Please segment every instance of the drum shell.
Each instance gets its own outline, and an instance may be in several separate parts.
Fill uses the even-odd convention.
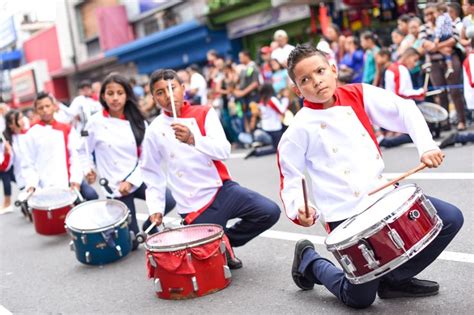
[[[430,213],[423,204],[422,200],[427,199],[420,191],[414,197],[409,206],[404,211],[396,211],[392,213],[390,218],[385,222],[375,225],[370,229],[361,233],[360,239],[368,243],[379,263],[379,267],[375,270],[369,267],[366,259],[359,248],[361,241],[351,242],[348,244],[341,243],[328,246],[328,250],[332,252],[345,271],[347,277],[352,283],[359,284],[373,280],[385,274],[401,265],[417,254],[433,240],[442,228],[442,220],[435,213]],[[398,247],[390,235],[393,230],[397,232],[404,244],[402,248]],[[354,271],[350,271],[344,266],[343,257],[348,257],[357,269]],[[418,211],[420,216],[416,220],[410,219],[410,213],[414,210]]]
[[[155,290],[158,298],[176,300],[186,299],[203,296],[226,288],[231,282],[231,276],[230,271],[227,265],[226,254],[226,240],[223,234],[218,237],[183,249],[171,250],[165,252],[162,250],[157,251],[147,246],[147,254],[148,266],[153,265],[155,266],[149,274],[155,280]],[[162,265],[162,261],[156,256],[161,254],[178,255],[184,255],[186,262],[192,265],[193,272],[188,272],[184,274],[179,274],[175,271],[170,271]],[[212,254],[205,258],[197,256],[193,254],[199,247],[211,246],[215,245],[216,250]],[[156,284],[157,280],[159,284],[160,290],[156,290]]]
[[[118,260],[128,255],[132,248],[132,241],[127,221],[125,219],[121,224],[104,232],[84,231],[79,232],[68,228],[68,232],[72,239],[77,260],[84,264],[91,265],[104,265]],[[103,233],[112,232],[112,236],[113,242],[121,248],[121,256],[118,252],[115,247],[109,246],[104,238],[103,234]],[[89,253],[89,262],[86,257],[86,253]]]
[[[32,213],[35,229],[39,234],[46,235],[53,235],[62,234],[66,232],[64,225],[65,219],[68,212],[72,209],[73,205],[68,205],[56,209],[42,210],[43,209],[32,208]]]

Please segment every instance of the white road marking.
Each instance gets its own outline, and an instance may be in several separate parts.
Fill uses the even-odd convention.
[[[291,241],[295,242],[301,239],[308,239],[313,243],[319,245],[324,245],[325,236],[310,235],[299,233],[280,231],[272,230],[268,230],[259,235],[259,237],[282,240]],[[438,258],[438,259],[450,261],[469,263],[474,263],[474,254],[464,253],[458,252],[444,251]],[[167,215],[164,219],[165,224],[169,224],[173,226],[179,224],[181,220],[176,217],[168,217]],[[148,217],[148,215],[142,213],[138,213],[136,218],[140,221],[145,221]]]
[[[0,304],[0,315],[12,315],[12,313],[5,308],[5,307]]]

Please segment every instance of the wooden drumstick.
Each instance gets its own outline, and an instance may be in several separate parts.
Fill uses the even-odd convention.
[[[407,172],[385,184],[378,188],[374,190],[368,194],[369,196],[374,194],[400,181],[413,174],[426,168],[426,164],[422,163],[420,163],[420,165]]]
[[[305,212],[306,218],[308,218],[310,217],[309,210],[307,194],[305,179],[303,176],[302,181],[302,185],[304,201]]]
[[[168,88],[170,96],[172,109],[174,121],[176,121],[177,117],[175,104],[173,91],[172,88],[171,80],[169,78],[168,81]]]

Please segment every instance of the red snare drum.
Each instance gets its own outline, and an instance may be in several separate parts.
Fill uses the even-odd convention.
[[[148,276],[154,279],[155,290],[159,298],[166,299],[186,299],[206,295],[225,288],[231,283],[231,273],[228,267],[225,254],[226,248],[229,248],[229,244],[221,226],[212,224],[196,224],[159,232],[149,237],[146,241]]]
[[[70,189],[52,188],[47,188],[36,192],[32,195],[28,201],[28,204],[32,211],[34,225],[37,233],[45,235],[52,235],[65,233],[65,218],[67,214],[74,206],[74,201],[78,198]]]
[[[375,279],[382,276],[401,265],[417,254],[431,242],[438,234],[442,227],[442,222],[432,204],[424,195],[420,188],[415,185],[404,185],[386,194],[370,207],[363,212],[345,221],[330,233],[325,242],[328,250],[332,252],[341,265],[349,281],[355,284],[361,284]]]

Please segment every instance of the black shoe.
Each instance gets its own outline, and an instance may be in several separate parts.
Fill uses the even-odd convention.
[[[256,149],[258,148],[253,148],[245,155],[244,159],[248,159],[248,158],[256,155],[257,150]]]
[[[294,257],[292,268],[291,272],[293,280],[297,286],[303,290],[311,290],[314,286],[314,282],[308,279],[301,273],[298,270],[300,264],[302,259],[303,253],[306,249],[310,248],[314,250],[314,245],[308,240],[299,240],[296,244],[295,248]]]
[[[378,292],[378,296],[382,299],[396,298],[405,297],[421,297],[432,296],[438,294],[439,290],[439,284],[433,281],[416,279],[417,278],[412,278],[409,280],[401,284],[390,284],[385,281],[381,281],[379,285]]]
[[[226,250],[226,255],[227,263],[228,267],[232,270],[237,269],[239,269],[243,267],[242,261],[236,257],[232,258],[231,257],[230,253],[227,251]]]
[[[454,146],[456,142],[456,137],[457,139],[458,134],[459,133],[455,132],[450,135],[444,140],[440,143],[440,149],[446,148],[446,147],[450,146]]]
[[[135,239],[133,239],[132,242],[132,249],[130,250],[134,251],[138,248],[139,244],[139,242]]]

